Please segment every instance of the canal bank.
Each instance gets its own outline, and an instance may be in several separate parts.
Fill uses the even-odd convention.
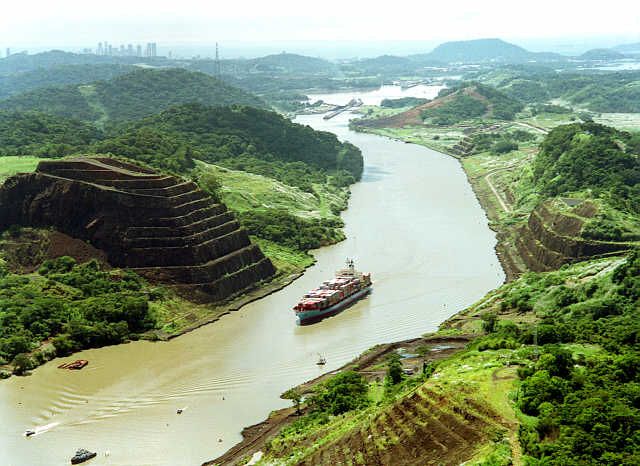
[[[419,337],[503,282],[504,276],[494,252],[495,238],[457,160],[425,148],[349,131],[347,113],[328,121],[317,115],[301,117],[299,122],[332,132],[362,148],[365,160],[364,180],[353,187],[348,211],[344,211],[346,241],[314,252],[318,262],[293,284],[222,318],[217,322],[165,343],[141,342],[80,352],[76,357],[92,361],[85,370],[75,373],[59,371],[55,360],[41,367],[29,379],[13,378],[0,384],[0,449],[10,465],[66,464],[77,447],[100,452],[93,465],[192,465],[219,456],[240,440],[242,428],[266,418],[270,411],[290,405],[278,396],[288,388],[338,368],[376,344]],[[375,284],[372,295],[341,314],[313,326],[297,327],[291,308],[303,293],[327,278],[350,257],[355,257],[359,269],[372,273]],[[318,351],[327,357],[327,365],[322,370],[315,365]],[[38,435],[25,439],[22,432],[39,426]]]

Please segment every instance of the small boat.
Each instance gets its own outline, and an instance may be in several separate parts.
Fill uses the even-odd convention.
[[[78,449],[75,454],[71,459],[71,464],[79,464],[89,460],[97,456],[97,452],[91,452],[85,449]]]
[[[80,359],[69,363],[64,363],[59,365],[58,368],[61,369],[79,370],[85,367],[89,362],[88,360],[84,360]]]
[[[27,437],[29,437],[36,434],[37,433],[33,430],[29,430],[25,431],[24,435]]]
[[[326,357],[325,359],[322,355],[318,354],[319,358],[319,359],[316,364],[321,366],[326,364]]]

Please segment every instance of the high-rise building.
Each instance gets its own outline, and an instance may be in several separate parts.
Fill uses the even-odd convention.
[[[108,56],[112,56],[113,54],[113,48],[111,44],[108,44],[108,49],[107,54]]]
[[[145,57],[149,57],[152,58],[157,56],[157,45],[155,42],[151,43],[151,42],[146,44],[146,46]]]
[[[11,54],[10,48],[8,46],[6,49],[6,57],[9,57]]]
[[[142,47],[139,43],[136,48],[136,56],[141,57],[142,55]]]
[[[132,44],[128,44],[127,49],[127,55],[129,56],[133,56],[134,54],[133,50],[133,46]]]

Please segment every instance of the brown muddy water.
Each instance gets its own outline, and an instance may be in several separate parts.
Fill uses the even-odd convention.
[[[0,466],[65,465],[78,447],[99,452],[92,465],[194,465],[218,456],[240,440],[242,427],[261,421],[270,411],[289,404],[277,397],[286,389],[343,364],[375,344],[414,337],[436,329],[439,323],[501,284],[505,277],[494,252],[495,238],[457,160],[428,149],[375,136],[348,131],[349,113],[326,121],[319,115],[299,117],[298,122],[335,133],[362,148],[365,159],[364,179],[352,188],[352,197],[345,217],[347,241],[315,251],[318,262],[305,275],[283,290],[222,318],[220,321],[166,343],[139,342],[85,351],[73,356],[91,361],[88,367],[79,372],[58,370],[59,359],[36,369],[31,377],[16,377],[0,382]],[[371,295],[339,315],[312,326],[297,327],[291,308],[303,293],[328,278],[342,266],[346,257],[355,257],[359,269],[372,273],[374,289]],[[328,362],[324,368],[316,367],[317,353],[325,355]],[[37,434],[27,439],[22,435],[26,429],[35,429]]]

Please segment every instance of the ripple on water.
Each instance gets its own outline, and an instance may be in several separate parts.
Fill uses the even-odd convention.
[[[417,146],[398,143],[370,135],[352,134],[346,128],[348,114],[326,122],[319,116],[304,119],[318,129],[332,130],[362,147],[366,166],[365,181],[353,187],[350,208],[344,213],[348,239],[338,245],[316,251],[318,263],[289,287],[201,329],[166,343],[137,342],[118,347],[108,347],[81,353],[76,357],[90,360],[90,372],[70,373],[41,367],[29,380],[29,389],[22,394],[17,383],[0,384],[0,416],[2,420],[0,446],[14,466],[65,463],[77,445],[112,452],[107,462],[102,456],[94,462],[112,466],[136,464],[163,465],[197,464],[221,454],[240,438],[240,429],[263,419],[272,410],[288,404],[278,396],[289,387],[335,369],[375,344],[409,338],[437,329],[438,324],[503,281],[493,247],[496,242],[457,162]],[[344,263],[345,256],[356,254],[362,268],[372,272],[376,282],[374,294],[337,316],[310,327],[295,327],[290,307],[304,291],[318,284]],[[21,436],[30,420],[33,425],[52,426],[26,450]],[[329,360],[322,369],[315,365],[318,351]],[[189,410],[178,416],[175,409],[187,406]]]

